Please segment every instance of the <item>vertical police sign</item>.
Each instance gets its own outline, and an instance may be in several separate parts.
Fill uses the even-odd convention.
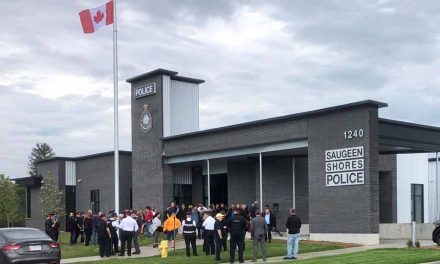
[[[363,145],[358,147],[338,149],[329,150],[325,151],[325,155],[326,185],[327,187],[340,186],[355,185],[364,184],[364,149]]]

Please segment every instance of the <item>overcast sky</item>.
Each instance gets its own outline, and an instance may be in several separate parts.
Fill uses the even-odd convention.
[[[200,127],[204,129],[309,110],[367,99],[372,99],[388,103],[389,107],[381,110],[379,116],[431,125],[440,126],[440,60],[440,1],[371,1],[335,0],[271,1],[141,0],[135,1],[118,1],[120,120],[120,144],[122,150],[131,150],[130,105],[130,91],[125,79],[157,68],[163,68],[178,71],[180,75],[207,80],[200,88]],[[25,0],[2,0],[0,7],[0,172],[12,177],[27,176],[27,157],[36,142],[48,142],[59,156],[75,156],[113,150],[112,26],[102,28],[94,34],[83,34],[78,14],[81,10],[99,6],[107,0],[72,1]]]

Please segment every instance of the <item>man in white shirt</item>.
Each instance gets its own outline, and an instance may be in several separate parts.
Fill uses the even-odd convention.
[[[205,206],[201,203],[199,203],[199,205],[197,209],[198,209],[199,213],[203,213],[208,210],[206,209],[208,208],[204,207]]]
[[[205,251],[206,255],[214,255],[215,253],[214,234],[215,236],[214,228],[215,220],[212,216],[212,211],[208,211],[206,212],[207,216],[202,225],[204,229],[204,241]]]
[[[131,215],[130,211],[126,210],[124,212],[125,218],[121,221],[119,225],[119,229],[121,230],[121,252],[118,256],[124,256],[125,252],[125,246],[127,242],[127,255],[131,257],[131,253],[132,241],[134,233],[139,229],[137,222],[131,217]]]

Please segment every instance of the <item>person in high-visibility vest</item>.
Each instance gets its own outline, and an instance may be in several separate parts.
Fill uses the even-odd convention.
[[[181,221],[178,219],[177,218],[175,213],[174,212],[171,216],[166,219],[163,225],[163,230],[166,235],[167,239],[170,243],[171,244],[170,247],[174,247],[175,236],[177,233],[178,229],[181,225]]]

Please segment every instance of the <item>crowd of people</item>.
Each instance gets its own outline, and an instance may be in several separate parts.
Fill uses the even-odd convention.
[[[163,216],[156,208],[148,206],[143,211],[129,210],[124,210],[123,214],[117,215],[113,213],[107,214],[100,212],[94,215],[91,210],[86,213],[70,213],[67,223],[67,229],[70,233],[70,244],[78,244],[78,239],[86,246],[99,244],[100,257],[107,257],[118,254],[120,256],[136,254],[140,254],[139,238],[143,235],[151,238],[153,242],[152,248],[157,248],[159,244],[159,234],[164,233],[171,249],[174,245],[177,234],[182,234],[185,243],[187,256],[197,256],[197,239],[203,239],[203,252],[207,255],[213,255],[216,261],[221,261],[220,255],[221,251],[228,251],[227,238],[229,237],[229,262],[234,263],[236,251],[240,263],[244,262],[243,253],[245,249],[245,236],[248,231],[253,241],[253,260],[257,260],[258,246],[261,247],[263,260],[266,261],[266,242],[271,243],[273,230],[282,236],[276,227],[276,216],[267,205],[262,211],[256,202],[249,207],[245,204],[232,204],[228,207],[223,203],[205,207],[202,202],[197,205],[187,205],[183,203],[180,206],[173,202],[163,211]],[[286,259],[296,259],[298,254],[298,245],[301,222],[294,209],[290,209],[290,215],[285,223],[288,231]],[[53,240],[58,241],[59,220],[56,215],[50,214],[45,223],[47,233]],[[134,245],[134,252],[131,251]]]

